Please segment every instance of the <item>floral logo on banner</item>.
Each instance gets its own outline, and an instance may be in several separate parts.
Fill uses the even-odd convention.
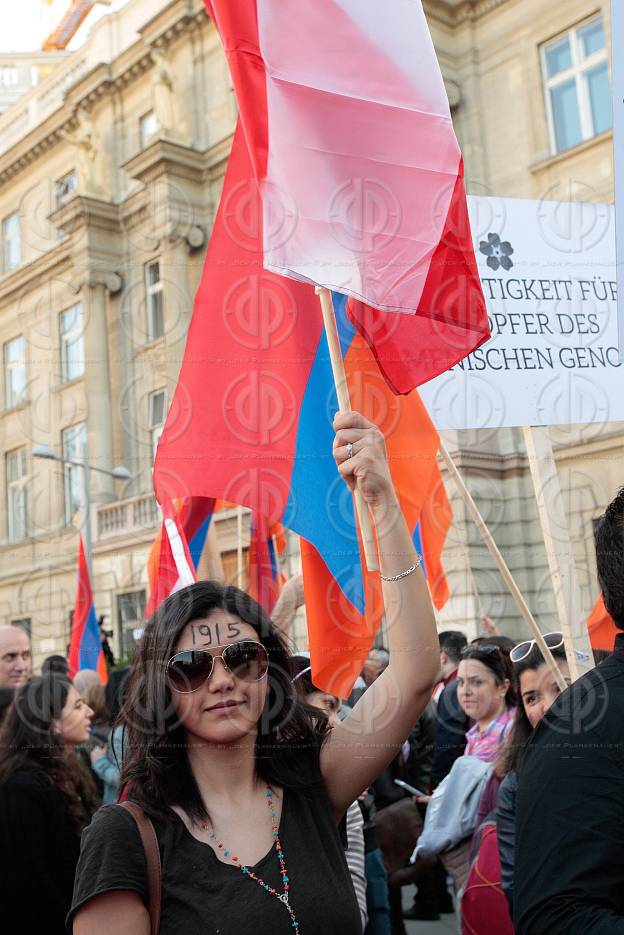
[[[487,264],[492,270],[496,271],[501,267],[507,271],[513,267],[513,262],[510,257],[514,250],[509,241],[501,241],[499,234],[489,233],[487,241],[481,241],[479,247],[480,252],[488,257]]]

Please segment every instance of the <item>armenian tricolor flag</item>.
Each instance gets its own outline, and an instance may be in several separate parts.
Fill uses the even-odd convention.
[[[338,406],[327,344],[317,298],[311,286],[281,278],[262,269],[262,228],[236,230],[236,201],[243,191],[248,209],[250,192],[257,194],[244,138],[239,128],[230,157],[223,194],[207,256],[178,383],[158,449],[154,472],[156,495],[166,513],[168,503],[187,497],[218,498],[248,507],[270,527],[280,522],[308,541],[320,556],[325,570],[315,576],[322,584],[323,602],[309,600],[311,573],[307,570],[307,612],[317,606],[321,622],[325,606],[345,608],[328,638],[326,623],[310,635],[315,684],[345,696],[369,647],[382,614],[378,581],[361,570],[354,504],[332,458],[333,418]],[[391,391],[365,338],[354,327],[343,295],[334,294],[338,329],[350,387],[352,405],[384,429],[392,469],[410,527],[416,533],[419,521],[426,560],[431,538],[444,539],[445,525],[435,525],[439,511],[428,518],[421,515],[435,487],[438,436],[416,392],[400,398]],[[340,678],[329,664],[319,664],[319,652],[340,661]],[[439,576],[433,546],[428,572],[433,583]],[[310,568],[306,547],[302,544],[304,568]],[[193,418],[187,418],[191,399]]]
[[[297,519],[300,525],[305,521],[315,534],[314,542],[302,542],[302,558],[307,622],[314,684],[345,698],[360,672],[384,612],[379,576],[363,570],[354,548],[357,543],[351,495],[341,479],[336,483],[337,470],[331,459],[313,458],[315,438],[322,431],[322,443],[330,452],[333,438],[330,415],[337,406],[328,355],[318,354],[313,371],[318,400],[327,399],[327,419],[309,417],[308,451],[296,462],[292,484],[292,500],[302,490],[328,491],[324,511],[318,510],[315,525],[308,515]],[[391,472],[404,515],[421,556],[434,602],[439,609],[448,597],[448,586],[440,560],[452,513],[437,463],[438,435],[416,390],[406,396],[394,396],[382,376],[367,344],[348,319],[345,297],[334,293],[334,304],[352,407],[377,424],[384,433]],[[306,394],[303,402],[318,412],[319,404]],[[286,525],[294,521],[287,513]]]
[[[89,572],[82,536],[79,536],[79,543],[77,591],[70,640],[68,663],[68,671],[71,678],[81,669],[89,669],[97,671],[103,685],[108,681],[108,672],[102,646],[99,624],[96,616]]]
[[[205,546],[216,503],[215,498],[199,497],[190,497],[175,501],[168,501],[164,518],[149,555],[147,565],[150,593],[145,612],[146,617],[151,616],[164,600],[172,593],[197,580],[197,572]]]
[[[279,523],[269,527],[264,517],[259,514],[253,514],[251,524],[248,558],[248,593],[270,613],[276,601],[285,580],[280,568],[280,557],[286,548],[286,538],[283,526]]]

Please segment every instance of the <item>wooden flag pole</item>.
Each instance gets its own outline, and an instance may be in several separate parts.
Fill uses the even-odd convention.
[[[524,427],[524,434],[538,510],[555,597],[560,626],[564,638],[570,674],[573,681],[594,667],[593,656],[585,616],[582,611],[581,595],[577,577],[567,521],[564,513],[560,484],[549,434],[547,427]]]
[[[331,291],[323,287],[316,287],[316,291],[319,296],[328,344],[333,375],[340,413],[346,413],[351,411],[351,407],[343,360],[340,346]],[[366,564],[369,571],[377,571],[379,566],[371,518],[368,506],[357,489],[355,495],[355,507],[362,540]]]
[[[243,511],[240,505],[237,508],[237,586],[242,589],[243,573],[243,545],[242,541],[243,527]]]
[[[542,634],[512,575],[460,473],[448,451],[444,442],[440,439],[440,452],[448,470],[453,479],[469,513],[474,521],[481,536],[508,587],[513,598],[521,614],[528,626],[554,678],[562,691],[567,687],[566,683],[549,648],[546,644]]]

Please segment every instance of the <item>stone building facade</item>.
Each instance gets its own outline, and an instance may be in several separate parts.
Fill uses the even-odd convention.
[[[57,457],[77,458],[87,445],[90,479],[94,590],[98,614],[105,614],[118,652],[128,650],[133,630],[140,629],[147,588],[146,557],[160,521],[150,487],[153,454],[175,383],[205,250],[220,193],[236,115],[236,102],[218,36],[199,0],[129,0],[125,6],[96,23],[81,49],[58,55],[51,70],[0,114],[0,341],[2,345],[0,411],[0,623],[18,621],[31,629],[37,661],[67,645],[75,588],[76,526],[84,521],[80,468],[32,458],[34,445],[47,445]],[[588,109],[589,91],[579,105],[579,140],[569,93],[560,116],[544,65],[545,50],[559,37],[572,36],[575,50],[589,36],[596,69],[601,69],[609,39],[609,4],[604,0],[558,0],[546,6],[535,0],[424,0],[464,153],[468,188],[475,193],[597,201],[612,201],[611,134]],[[554,621],[554,605],[520,431],[503,430],[485,443],[473,432],[449,439],[473,493],[495,525],[496,538],[534,610],[548,628]],[[621,427],[609,426],[590,441],[565,428],[553,432],[586,610],[596,594],[591,527],[619,484]],[[519,619],[451,489],[457,519],[444,556],[453,596],[440,616],[440,626],[460,626],[474,632],[479,602],[511,633],[520,632]],[[237,577],[237,516],[230,510],[218,520],[216,534],[225,576]],[[296,542],[289,542],[288,571],[296,569]],[[109,473],[122,464],[131,480],[116,480]],[[585,88],[572,62],[571,80]],[[591,24],[602,23],[602,37]]]

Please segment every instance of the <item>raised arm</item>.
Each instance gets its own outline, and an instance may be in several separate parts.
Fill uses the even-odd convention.
[[[373,781],[396,754],[428,702],[439,667],[439,647],[432,605],[422,567],[395,580],[383,582],[383,595],[388,633],[389,665],[362,697],[346,719],[334,728],[321,753],[321,768],[336,817],[341,817],[350,803]],[[401,511],[390,475],[383,436],[377,427],[356,412],[337,415],[334,424],[335,431],[334,454],[340,473],[352,492],[357,487],[372,511],[377,534],[381,574],[387,577],[398,576],[418,562],[411,535]]]
[[[293,643],[293,628],[297,609],[304,604],[303,578],[302,574],[297,574],[286,581],[272,610],[271,617],[273,624],[289,642]]]

